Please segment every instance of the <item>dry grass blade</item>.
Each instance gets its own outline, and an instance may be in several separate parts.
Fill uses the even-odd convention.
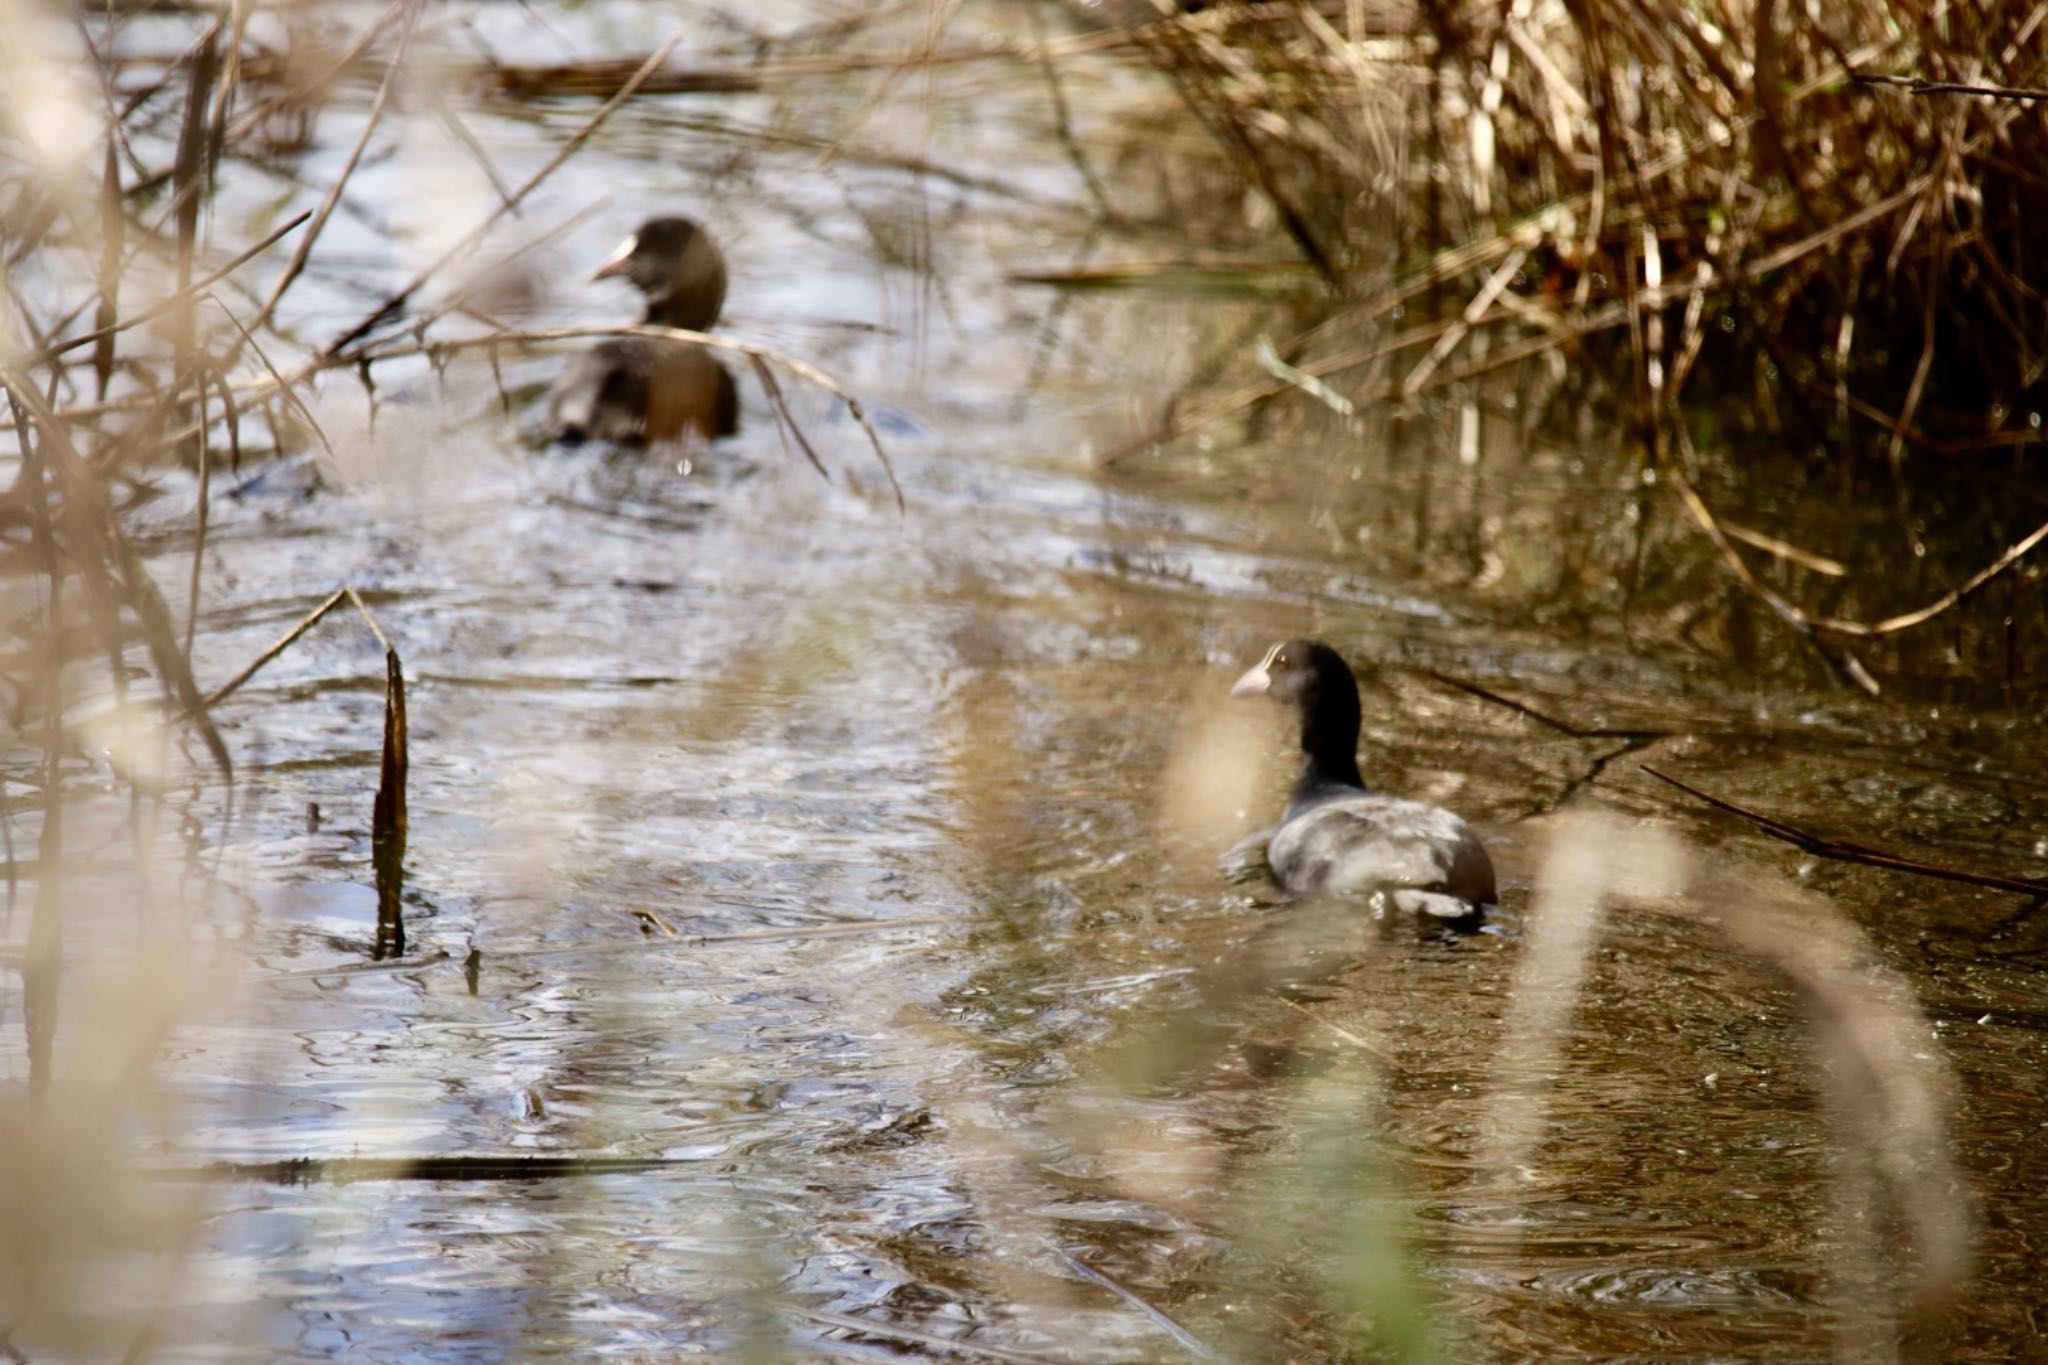
[[[288,382],[271,361],[265,349],[257,343],[253,334],[216,295],[208,294],[210,299],[238,332],[241,346],[254,355],[273,383],[273,392],[280,396],[292,409],[320,443],[330,459],[337,453],[323,427],[297,393],[296,386]],[[220,393],[231,416],[236,410],[237,404],[224,376],[219,379]],[[231,468],[240,469],[238,460]]]
[[[348,597],[348,589],[342,588],[336,590],[255,659],[229,680],[218,687],[205,698],[209,707],[219,703],[235,692],[267,664],[272,661],[308,630]]]
[[[1745,560],[1726,531],[1680,469],[1679,464],[1696,464],[1697,458],[1684,422],[1666,424],[1681,450],[1681,462],[1666,462],[1665,478],[1678,493],[1683,503],[1737,578],[1738,582],[1808,643],[1830,667],[1873,696],[1881,695],[1881,687],[1853,654],[1845,651],[1839,659],[1824,649],[1815,637],[1816,621],[1760,579]]]
[[[1830,1105],[1828,1183],[1835,1204],[1828,1274],[1842,1324],[1859,1326],[1905,1299],[1916,1312],[1934,1307],[1960,1283],[1971,1241],[1970,1197],[1951,1152],[1949,1075],[1909,989],[1881,966],[1837,907],[1764,878],[1730,880],[1726,867],[1705,865],[1685,845],[1655,826],[1623,826],[1605,819],[1568,822],[1554,834],[1503,1030],[1506,1041],[1491,1094],[1485,1169],[1520,1197],[1530,1172],[1563,1160],[1545,1152],[1560,1074],[1572,1065],[1565,1042],[1615,901],[1628,903],[1635,914],[1678,903],[1687,917],[1705,915],[1743,953],[1771,968],[1793,986],[1805,1007],[1807,1047]]]
[[[62,498],[68,555],[95,610],[118,647],[117,613],[124,605],[137,621],[163,687],[197,731],[224,774],[232,774],[232,762],[193,677],[189,658],[178,645],[178,632],[160,593],[115,516],[100,476],[80,458],[51,406],[17,367],[0,356],[0,376],[18,409],[35,428],[42,460]]]
[[[2017,564],[2048,538],[2048,523],[2043,523],[1961,584],[1923,607],[1869,624],[1829,617],[1813,618],[1815,628],[1843,634],[1865,637],[1885,635],[1919,626],[1948,610]]]
[[[251,328],[261,328],[273,314],[287,292],[300,275],[382,119],[395,81],[403,70],[422,5],[422,0],[407,5],[396,51],[389,63],[359,134],[318,208],[314,212],[310,225],[252,321]]]
[[[123,210],[120,164],[113,140],[109,139],[105,153],[100,209],[101,249],[99,263],[98,294],[94,317],[93,366],[96,383],[96,397],[106,399],[112,377],[115,353],[113,325],[118,321],[118,297],[126,222]]]
[[[1842,577],[1849,571],[1838,561],[1803,549],[1780,539],[1722,519],[1719,524],[1730,538],[1764,551],[1776,557],[1829,577]]]
[[[152,321],[188,304],[303,224],[313,215],[311,210],[294,215],[255,244],[239,253],[224,265],[202,278],[128,317],[86,333],[54,343],[37,359],[36,364],[46,362],[79,347],[91,344]],[[66,409],[61,415],[68,416],[78,415]]]
[[[1914,628],[1939,616],[2017,564],[2048,539],[2048,523],[2043,523],[1961,584],[1920,608],[1872,622],[1810,615],[1762,582],[1734,548],[1732,535],[1714,515],[1681,472],[1674,467],[1666,473],[1692,515],[1713,542],[1743,585],[1788,623],[1804,632],[1821,631],[1859,638],[1873,638]],[[1689,460],[1696,460],[1682,425],[1674,427]]]
[[[62,659],[60,655],[48,661],[43,682],[44,727],[41,772],[43,822],[38,838],[37,887],[25,953],[20,964],[31,1101],[40,1102],[51,1076],[62,963],[62,888],[64,696]],[[9,404],[24,432],[20,483],[29,500],[32,539],[49,588],[44,607],[44,626],[53,647],[64,638],[63,588],[65,579],[50,500],[43,449],[27,426],[20,397],[10,389]],[[13,874],[10,856],[9,908],[12,904]]]
[[[765,360],[757,355],[748,357],[770,403],[778,436],[794,439],[815,471],[829,482],[830,476],[816,451],[797,423],[779,384]]]

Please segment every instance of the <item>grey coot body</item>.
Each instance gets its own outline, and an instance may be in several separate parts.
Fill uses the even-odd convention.
[[[693,434],[701,440],[727,435],[737,429],[737,393],[731,374],[707,348],[689,342],[642,337],[605,339],[579,357],[555,388],[550,405],[550,426],[556,438],[571,443],[592,438],[617,442],[664,440]],[[717,322],[728,283],[723,257],[708,235],[688,218],[664,217],[647,220],[590,278],[626,278],[647,297],[644,323],[703,332]]]
[[[1302,764],[1290,801],[1267,845],[1268,864],[1283,887],[1299,894],[1358,896],[1382,891],[1402,909],[1452,921],[1475,922],[1496,897],[1495,875],[1488,855],[1471,828],[1454,813],[1420,802],[1368,791],[1355,761],[1362,716],[1355,679],[1340,654],[1320,641],[1294,640],[1277,645],[1233,686],[1232,696],[1269,696],[1293,706],[1299,715]]]

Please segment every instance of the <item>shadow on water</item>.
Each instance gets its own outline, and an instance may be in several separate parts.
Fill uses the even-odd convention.
[[[1104,459],[1243,369],[1301,308],[1300,280],[1199,272],[1120,290],[1020,287],[1005,271],[1270,237],[1198,144],[1130,65],[976,59],[874,73],[856,58],[926,43],[921,16],[836,21],[771,5],[781,54],[837,63],[625,102],[491,243],[537,246],[479,322],[547,328],[617,307],[576,280],[652,207],[687,209],[724,245],[733,284],[719,338],[810,359],[863,405],[741,363],[741,429],[711,446],[541,448],[546,389],[584,339],[398,355],[311,381],[235,447],[170,466],[124,457],[124,526],[156,583],[195,583],[194,677],[233,678],[345,582],[375,623],[308,631],[211,708],[236,776],[161,723],[169,712],[69,586],[44,637],[32,526],[10,523],[5,598],[23,657],[65,665],[12,672],[5,829],[30,911],[6,917],[0,1329],[18,1352],[271,1357],[960,1354],[993,1359],[1654,1357],[1997,1359],[2038,1330],[2033,1249],[2044,1228],[2042,898],[1911,877],[1779,844],[1639,772],[1642,763],[1807,831],[2019,880],[2043,874],[2038,577],[2008,574],[1936,627],[1855,646],[1887,692],[1873,700],[1740,586],[1633,447],[1599,378],[1542,359],[1396,410],[1272,402],[1168,445]],[[311,265],[263,332],[281,370],[358,322],[591,120],[596,101],[418,93],[370,130],[382,61],[221,161],[208,213],[223,240],[320,204],[358,133],[375,132]],[[1508,910],[1485,935],[1393,933],[1353,907],[1292,906],[1218,860],[1285,800],[1289,742],[1278,719],[1226,701],[1231,678],[1275,640],[1318,633],[1364,665],[1367,781],[1461,811],[1487,834]],[[1816,612],[1874,619],[1939,597],[2024,532],[2029,505],[2005,486],[1775,460],[1734,401],[1693,440],[1742,453],[1684,474],[1728,525],[1781,541],[1760,572]],[[497,15],[471,33],[507,69],[660,47],[674,19],[632,6]],[[207,20],[169,12],[95,21],[131,96],[166,78]],[[704,25],[686,50],[703,79],[750,64],[757,40]],[[1040,40],[995,11],[954,19],[991,51]],[[44,251],[17,291],[54,309],[69,276]],[[304,13],[292,41],[339,58],[334,20]],[[175,120],[135,128],[145,163],[174,158]],[[142,351],[108,392],[139,391],[164,354]]]

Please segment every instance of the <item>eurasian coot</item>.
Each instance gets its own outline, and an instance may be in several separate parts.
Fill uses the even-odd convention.
[[[620,442],[663,440],[693,433],[702,440],[727,435],[737,430],[737,394],[731,374],[705,347],[680,340],[630,337],[603,340],[580,357],[557,385],[550,403],[551,427],[556,438],[571,443],[591,438]],[[707,331],[718,319],[726,289],[726,268],[717,246],[697,223],[679,216],[648,219],[591,277],[592,281],[623,276],[646,296],[645,324]]]
[[[1471,828],[1456,814],[1427,804],[1368,791],[1355,759],[1361,724],[1359,693],[1351,669],[1334,649],[1318,640],[1296,639],[1275,646],[1231,688],[1233,697],[1269,696],[1293,706],[1299,715],[1302,762],[1289,804],[1267,843],[1267,861],[1284,888],[1300,894],[1357,896],[1383,891],[1395,906],[1442,919],[1473,923],[1496,898],[1495,875],[1488,855]]]

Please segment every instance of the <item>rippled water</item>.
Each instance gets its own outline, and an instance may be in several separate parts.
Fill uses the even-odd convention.
[[[509,414],[482,362],[382,376],[374,425],[351,379],[330,380],[314,408],[337,449],[253,464],[214,508],[196,659],[201,680],[227,678],[342,581],[362,587],[409,677],[412,760],[405,961],[377,964],[368,827],[381,729],[383,659],[368,631],[337,614],[216,713],[241,769],[233,808],[195,750],[148,815],[100,762],[76,786],[72,993],[57,1069],[88,1067],[90,1022],[138,998],[133,958],[177,1006],[160,1048],[164,1098],[130,1126],[152,1172],[243,1163],[209,1181],[144,1181],[148,1200],[190,1200],[179,1275],[143,1295],[161,1350],[229,1359],[921,1355],[1136,1360],[1184,1352],[1162,1316],[1229,1358],[1868,1358],[2013,1359],[2039,1341],[2038,1250],[2048,1219],[2041,923],[2013,896],[1808,859],[1645,778],[1642,761],[1786,819],[1944,862],[2041,875],[2040,720],[2005,693],[1873,704],[1669,629],[1681,572],[1632,609],[1601,537],[1625,537],[1643,493],[1618,431],[1574,448],[1532,418],[1488,408],[1480,458],[1461,464],[1456,408],[1352,431],[1310,422],[1255,440],[1096,467],[1258,305],[1158,294],[1067,296],[1008,284],[1005,270],[1081,257],[1087,216],[1034,73],[1002,67],[935,75],[936,103],[859,111],[860,82],[812,90],[816,123],[1003,180],[991,188],[732,137],[789,115],[780,95],[639,101],[551,185],[534,221],[603,203],[555,252],[547,278],[570,280],[652,205],[687,207],[727,244],[734,334],[784,345],[841,375],[876,412],[909,506],[899,514],[855,426],[822,395],[796,394],[833,482],[783,448],[754,386],[740,437],[693,456],[537,449],[538,393],[562,355],[506,358]],[[1494,933],[1449,940],[1357,932],[1225,872],[1218,855],[1279,803],[1288,764],[1279,718],[1222,700],[1233,671],[1274,639],[1311,630],[1380,667],[1367,688],[1367,776],[1468,813],[1495,847],[1508,911]],[[1920,1172],[1883,1169],[1853,1096],[1952,1072],[1951,1154],[1980,1203],[1975,1264],[1955,1304],[1913,1323],[1901,1299],[1916,1238],[1880,1227]],[[1862,984],[1901,1007],[1924,1054],[1866,1079],[1812,1020],[1812,981],[1723,927],[1760,886],[1802,886],[1815,925],[1860,928]],[[422,133],[351,183],[364,218],[335,229],[347,269],[293,296],[308,341],[340,331],[409,269],[432,214],[478,208]],[[1552,846],[1582,813],[1610,816],[1593,860],[1655,881],[1662,832],[1692,847],[1693,881],[1640,895],[1588,927],[1574,985],[1542,1031],[1534,900]],[[479,13],[499,52],[644,50],[670,22],[658,6]],[[475,129],[511,163],[537,163],[590,109],[569,101],[477,111]],[[587,1175],[458,1179],[377,1162],[522,1153],[649,1159]],[[145,509],[161,581],[183,581],[192,489],[170,474]],[[564,282],[534,304],[541,320],[608,320],[622,297]],[[1070,94],[1088,112],[1146,99],[1134,70],[1104,67]],[[355,130],[337,115],[284,197],[309,201]],[[1505,694],[1604,736],[1572,738],[1448,684],[1438,672]],[[275,211],[280,185],[236,168],[221,213]],[[125,1343],[136,1318],[118,1293],[88,1312],[84,1340]],[[252,1163],[344,1159],[294,1181]],[[1496,392],[1535,408],[1541,376]],[[9,1011],[8,1077],[26,1067]]]

